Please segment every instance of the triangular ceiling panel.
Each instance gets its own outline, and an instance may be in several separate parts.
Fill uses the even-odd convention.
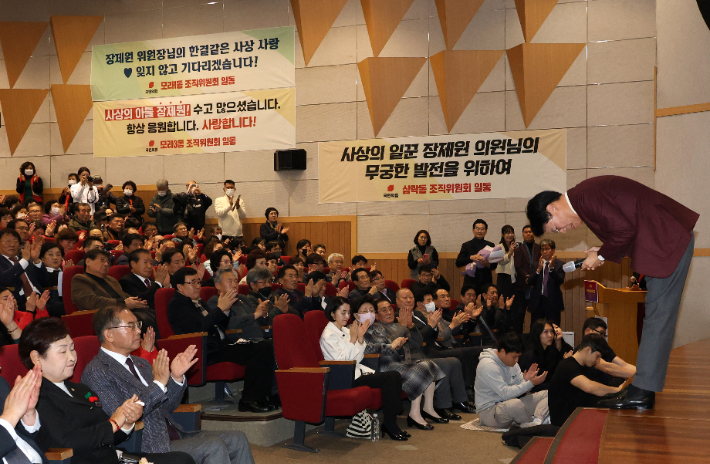
[[[450,132],[482,84],[499,61],[505,51],[473,50],[458,50],[456,51],[443,51],[430,57],[430,61],[437,87],[448,131]]]
[[[56,115],[64,151],[66,153],[70,145],[92,107],[92,101],[90,85],[51,85],[52,100]]]
[[[90,42],[99,26],[103,20],[103,16],[51,16],[50,20],[57,52],[60,70],[62,75],[63,82],[67,83],[70,77]]]
[[[374,56],[378,56],[385,45],[404,16],[411,6],[414,0],[361,0],[361,3]]]
[[[558,0],[515,0],[516,8],[522,29],[525,41],[529,43],[533,38],[558,2]]]
[[[525,126],[528,127],[537,114],[580,53],[584,48],[586,44],[576,43],[560,43],[538,44],[525,43],[508,50],[507,54],[522,112]]]
[[[484,1],[485,0],[435,0],[437,10],[445,41],[446,47],[449,51],[453,48]]]
[[[47,89],[0,89],[0,106],[2,106],[2,112],[11,154],[13,154],[21,141],[40,107],[44,101],[49,90]]]
[[[370,57],[358,63],[358,67],[367,101],[368,107],[373,125],[375,135],[377,135],[426,61],[426,58],[410,57]]]
[[[13,88],[17,80],[22,72],[32,53],[35,49],[47,27],[48,23],[44,22],[0,22],[0,45],[2,49],[10,87]]]
[[[296,22],[297,29],[303,52],[305,64],[307,65],[344,7],[348,0],[290,0]]]

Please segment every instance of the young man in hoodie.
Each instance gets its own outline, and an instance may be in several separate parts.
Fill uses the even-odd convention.
[[[481,425],[498,428],[507,428],[514,424],[522,426],[540,425],[549,416],[547,391],[525,394],[545,380],[547,372],[538,374],[537,364],[533,364],[527,372],[523,373],[517,363],[523,349],[523,345],[519,337],[513,332],[499,338],[496,349],[486,349],[481,353],[477,369],[475,387],[475,401]]]

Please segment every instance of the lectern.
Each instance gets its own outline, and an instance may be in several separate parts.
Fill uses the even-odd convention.
[[[636,364],[639,341],[637,335],[638,304],[645,301],[646,291],[637,290],[608,288],[595,281],[585,280],[585,300],[594,303],[592,308],[587,308],[587,317],[599,316],[607,318],[608,326],[608,342],[619,357],[631,364]]]

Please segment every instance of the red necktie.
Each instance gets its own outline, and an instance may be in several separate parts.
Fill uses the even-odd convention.
[[[145,285],[149,288],[151,287],[151,283],[149,279],[144,279]]]

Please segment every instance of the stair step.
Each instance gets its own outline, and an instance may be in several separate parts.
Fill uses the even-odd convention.
[[[542,464],[547,454],[550,447],[553,442],[553,438],[543,437],[534,437],[523,447],[510,464]]]
[[[582,464],[598,464],[601,437],[609,410],[603,409],[594,409],[578,408],[567,420],[558,433],[548,451],[544,464],[565,464],[569,463]]]

